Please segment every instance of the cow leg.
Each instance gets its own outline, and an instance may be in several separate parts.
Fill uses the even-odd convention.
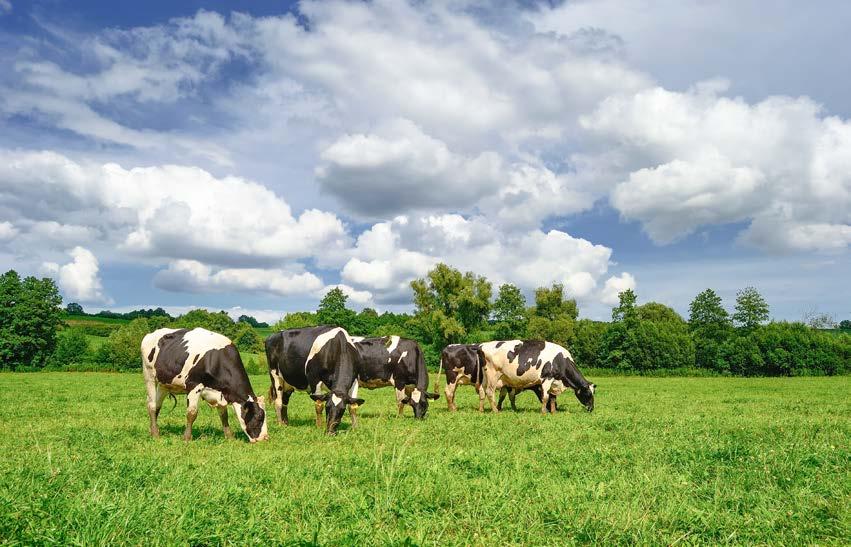
[[[270,368],[269,374],[271,382],[269,395],[274,404],[276,415],[277,423],[285,425],[287,424],[286,411],[284,400],[285,387],[283,379],[278,372],[279,371]]]
[[[517,411],[516,402],[516,394],[519,392],[513,388],[508,389],[508,395],[512,410],[516,412]]]
[[[192,427],[198,412],[198,405],[200,398],[200,393],[203,388],[199,386],[187,393],[187,423],[183,438],[186,442],[192,440]]]
[[[356,402],[352,404],[348,405],[348,407],[352,422],[352,429],[355,429],[357,426],[357,410],[359,406]],[[353,399],[357,398],[359,384],[357,378],[353,383],[352,387],[349,391],[349,396]]]
[[[479,412],[482,413],[484,412],[484,407],[485,399],[487,395],[486,392],[486,388],[481,384],[477,384],[475,386],[479,396]],[[492,409],[496,410],[495,403],[492,403]],[[491,396],[493,396],[494,390],[491,390]]]
[[[446,384],[444,388],[444,391],[446,398],[449,411],[453,412],[457,411],[457,406],[455,403],[455,394],[458,383],[458,375],[455,371],[447,370],[446,373]]]
[[[541,414],[548,414],[548,403],[550,398],[549,391],[551,388],[554,381],[553,379],[547,379],[542,382],[541,387]]]
[[[406,395],[404,388],[395,387],[395,393],[397,405],[397,416],[403,416],[405,404],[402,401],[405,399]]]
[[[556,402],[556,396],[550,396],[549,402],[550,412],[550,413],[555,414],[557,409]]]
[[[325,402],[320,400],[315,402],[316,422],[316,427],[323,428],[323,421],[322,419]]]
[[[508,388],[504,387],[500,389],[500,395],[498,400],[497,405],[498,410],[502,410],[502,405],[505,398],[508,392]]]
[[[496,413],[500,412],[496,405],[495,396],[495,388],[493,385],[489,385],[482,390],[487,398],[490,404],[492,412]],[[483,412],[483,403],[481,399],[481,392],[480,394],[480,406]]]
[[[233,433],[229,426],[228,419],[228,415],[227,406],[216,406],[219,413],[222,424],[223,431],[224,435],[227,439],[233,439],[234,437]]]
[[[159,438],[159,431],[157,423],[157,419],[165,393],[158,385],[155,377],[155,373],[153,369],[143,365],[143,375],[145,380],[146,386],[147,409],[149,416],[150,423],[149,427],[151,436],[155,438]]]
[[[276,411],[277,415],[278,423],[282,425],[288,425],[288,403],[292,395],[294,390],[289,389],[282,392],[281,396],[281,405],[279,411],[276,405]]]

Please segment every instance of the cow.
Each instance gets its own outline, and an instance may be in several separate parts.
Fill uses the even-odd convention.
[[[365,400],[357,398],[358,384],[355,368],[359,358],[357,348],[344,328],[330,326],[319,326],[284,330],[273,334],[264,340],[271,382],[270,397],[274,402],[278,423],[288,425],[287,407],[290,397],[295,390],[306,391],[315,402],[316,424],[321,428],[323,405],[326,412],[326,434],[334,435],[348,404],[353,428],[357,425],[356,410]]]
[[[451,344],[442,350],[440,363],[445,375],[446,383],[444,390],[449,411],[458,411],[455,402],[455,393],[458,385],[474,384],[479,396],[479,410],[481,413],[484,409],[485,392],[482,386],[482,372],[478,355],[478,344]]]
[[[568,350],[554,343],[535,340],[526,341],[512,340],[487,342],[479,345],[478,352],[483,371],[483,384],[485,395],[489,401],[493,412],[500,412],[494,400],[495,391],[503,387],[516,388],[524,388],[541,385],[541,413],[547,413],[547,407],[551,394],[557,395],[568,388],[572,389],[580,402],[589,412],[593,411],[596,386],[585,379],[578,369]]]
[[[502,411],[502,405],[506,395],[508,395],[512,410],[517,411],[515,400],[517,394],[523,391],[533,391],[539,400],[539,402],[543,402],[543,392],[540,384],[526,388],[510,388],[503,386],[500,390],[500,395],[497,404],[497,409]],[[549,410],[551,413],[555,413],[557,409],[557,404],[556,400],[557,396],[551,393],[549,399]]]
[[[417,341],[391,336],[369,338],[352,337],[359,354],[357,379],[360,387],[370,389],[391,386],[395,387],[398,415],[402,415],[406,404],[413,408],[414,417],[420,419],[425,417],[428,407],[428,401],[440,398],[438,394],[428,392],[428,373],[423,353]]]
[[[147,393],[147,407],[150,420],[150,434],[155,438],[159,437],[157,419],[165,396],[180,393],[187,393],[187,423],[184,433],[184,441],[192,440],[192,425],[197,415],[199,403],[202,399],[218,410],[226,438],[234,438],[228,423],[227,406],[232,405],[239,423],[251,442],[268,439],[264,398],[255,395],[237,349],[226,336],[200,328],[190,329],[162,328],[146,335],[141,342],[142,367]]]

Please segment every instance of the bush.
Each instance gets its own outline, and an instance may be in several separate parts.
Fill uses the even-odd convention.
[[[601,364],[608,368],[616,368],[622,370],[644,372],[661,369],[676,368],[689,368],[694,366],[694,344],[690,336],[682,326],[672,323],[659,323],[651,321],[621,321],[612,324],[605,333],[601,345]]]
[[[568,347],[577,363],[581,368],[592,367],[596,368],[602,366],[600,358],[600,353],[603,339],[609,324],[602,322],[594,321],[586,319],[576,321],[574,342]]]
[[[242,352],[255,353],[259,353],[264,351],[263,341],[257,332],[247,322],[240,322],[236,324],[230,337],[235,346]]]
[[[137,318],[112,333],[107,340],[95,353],[95,361],[101,366],[109,370],[129,370],[141,367],[141,355],[140,348],[142,338],[151,331],[148,320],[144,318]]]
[[[90,352],[90,346],[85,334],[77,329],[69,329],[61,333],[57,338],[57,345],[52,356],[48,361],[48,367],[55,368],[65,367],[71,365],[78,365],[90,362],[93,357]]]

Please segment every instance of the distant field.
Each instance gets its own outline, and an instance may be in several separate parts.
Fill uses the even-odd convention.
[[[129,323],[127,319],[102,317],[79,315],[65,315],[64,318],[65,322],[70,326],[77,326],[97,324],[120,325]]]
[[[846,544],[851,536],[851,377],[754,379],[601,377],[596,412],[588,414],[570,397],[563,397],[559,415],[540,416],[532,394],[518,396],[521,412],[478,415],[471,389],[461,391],[459,414],[449,414],[441,397],[424,422],[396,418],[391,390],[364,391],[361,426],[329,439],[313,426],[312,402],[303,394],[293,395],[289,428],[270,425],[271,442],[256,445],[223,439],[217,416],[205,406],[195,424],[196,441],[182,442],[185,404],[182,397],[174,411],[168,399],[161,416],[162,439],[149,439],[142,378],[137,374],[77,373],[0,374],[0,402],[0,542],[27,544],[192,544],[245,543],[336,544],[545,545],[578,543],[705,544]],[[267,391],[267,376],[251,377],[257,393]]]

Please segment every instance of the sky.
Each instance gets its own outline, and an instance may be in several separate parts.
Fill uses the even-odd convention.
[[[586,318],[607,319],[620,291],[633,288],[642,302],[661,301],[687,316],[689,302],[704,288],[714,288],[732,309],[737,290],[753,285],[767,298],[774,319],[798,320],[812,311],[851,319],[851,51],[847,36],[851,4],[706,0],[583,0],[568,2],[389,1],[355,2],[113,2],[46,0],[0,0],[0,269],[56,278],[65,302],[78,302],[88,310],[163,307],[175,313],[199,306],[274,321],[287,311],[314,309],[325,291],[340,286],[356,309],[411,310],[410,282],[440,262],[520,287],[530,300],[536,287],[561,282]]]

